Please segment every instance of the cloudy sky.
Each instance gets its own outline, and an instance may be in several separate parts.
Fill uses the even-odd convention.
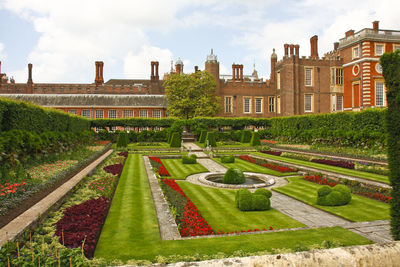
[[[33,63],[33,82],[47,82],[90,83],[94,81],[96,60],[104,61],[104,80],[115,78],[150,78],[150,61],[160,61],[160,74],[170,70],[171,60],[177,61],[178,56],[184,61],[184,72],[192,72],[196,64],[203,70],[206,57],[212,47],[220,62],[221,73],[230,74],[232,63],[244,64],[244,74],[251,74],[254,62],[260,76],[269,77],[270,69],[269,63],[272,49],[276,48],[278,59],[282,58],[284,43],[299,44],[301,56],[310,56],[309,38],[315,34],[319,36],[319,55],[331,50],[334,42],[343,37],[345,32],[350,29],[359,30],[372,27],[372,21],[380,20],[380,28],[400,30],[400,23],[397,0],[352,0],[291,0],[285,1],[269,0],[107,0],[0,0],[0,60],[2,64],[1,72],[14,77],[17,82],[27,82],[27,63]]]

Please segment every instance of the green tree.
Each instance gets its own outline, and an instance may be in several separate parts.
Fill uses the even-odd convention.
[[[217,85],[212,75],[205,71],[201,71],[191,74],[171,74],[168,79],[164,83],[165,93],[168,103],[168,112],[170,116],[186,119],[197,117],[212,117],[219,113],[221,106],[219,98],[215,94]]]

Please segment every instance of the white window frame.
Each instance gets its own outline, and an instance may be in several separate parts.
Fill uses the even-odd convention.
[[[141,109],[139,112],[140,117],[143,118],[147,118],[148,116],[148,110],[146,109]]]
[[[248,114],[252,113],[251,112],[251,97],[243,97],[243,113]],[[246,112],[246,105],[248,103],[248,109]]]
[[[343,95],[336,95],[336,111],[343,111]]]
[[[269,96],[268,99],[268,109],[269,113],[275,113],[276,109],[276,104],[275,97],[271,96]]]
[[[96,109],[98,110],[95,110],[95,117],[96,119],[100,118],[104,118],[104,110],[100,109]]]
[[[277,89],[280,89],[281,87],[281,75],[280,74],[282,73],[278,72],[277,73]]]
[[[304,80],[305,86],[312,87],[313,85],[313,67],[305,67],[304,70]],[[307,75],[309,72],[310,76],[308,80],[307,78]]]
[[[91,110],[87,109],[83,109],[81,115],[82,113],[82,117],[89,118],[91,118]]]
[[[254,101],[255,101],[255,113],[260,114],[264,113],[263,112],[263,98],[261,97],[256,97]],[[260,103],[257,103],[258,102]]]
[[[68,110],[69,115],[70,114],[72,114],[76,115],[77,114],[76,109],[72,109]]]
[[[375,106],[378,107],[385,107],[386,105],[386,97],[385,92],[386,94],[384,81],[378,80],[380,81],[375,81]],[[382,102],[378,104],[378,84],[382,86],[381,88],[382,90],[382,97],[381,95]]]
[[[360,48],[358,44],[357,46],[353,47],[352,50],[352,59],[359,58],[360,56]],[[356,52],[357,50],[357,54]]]
[[[335,112],[336,110],[336,96],[334,93],[332,96],[332,101],[331,99],[332,104],[331,108],[332,112]]]
[[[132,110],[123,110],[123,117],[126,118],[133,118],[134,116],[134,111]]]
[[[382,56],[385,52],[385,44],[383,43],[375,43],[374,46],[374,52],[375,56]],[[378,46],[382,46],[382,52],[378,54],[377,52],[377,48]]]
[[[232,113],[232,96],[225,96],[225,102],[224,100],[225,109],[225,113]],[[227,103],[228,102],[230,103]]]
[[[152,114],[153,118],[161,118],[161,110],[160,109],[156,109],[154,110],[153,110]]]
[[[277,114],[280,114],[281,112],[281,101],[280,96],[277,96],[276,107],[277,105]]]
[[[305,94],[304,97],[304,111],[305,113],[309,113],[313,112],[313,100],[314,102],[313,94]],[[308,97],[310,97],[310,105],[309,103],[310,109],[307,109],[308,104],[307,103]]]
[[[112,119],[116,119],[117,117],[117,110],[108,110],[108,118]]]
[[[392,51],[395,52],[396,50],[400,50],[400,44],[393,44],[393,48]]]

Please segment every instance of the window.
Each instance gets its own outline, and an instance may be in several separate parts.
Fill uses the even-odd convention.
[[[76,116],[76,110],[74,109],[68,110],[68,113],[71,114],[75,114]]]
[[[336,95],[332,95],[332,112],[335,112],[336,110]]]
[[[268,100],[268,104],[269,112],[271,113],[275,112],[275,97],[269,97]]]
[[[113,119],[117,118],[117,114],[116,110],[109,110],[108,113],[108,118],[112,118]]]
[[[134,115],[133,110],[124,110],[123,113],[123,117],[126,118],[130,118],[134,117]]]
[[[281,108],[280,104],[281,106],[280,96],[278,96],[277,99],[277,113],[280,114],[281,112]]]
[[[379,56],[383,55],[384,51],[384,45],[382,44],[375,44],[375,56]]]
[[[153,117],[154,118],[161,118],[161,110],[153,110],[153,115],[152,113]]]
[[[148,117],[148,110],[140,110],[140,117]]]
[[[332,83],[335,85],[342,85],[343,83],[343,69],[341,68],[333,68],[334,75]]]
[[[109,132],[115,132],[116,130],[116,126],[111,126],[113,127],[109,127]]]
[[[395,50],[400,50],[400,45],[395,45],[394,43],[393,48],[393,52],[397,51]]]
[[[225,97],[225,113],[232,113],[232,97]]]
[[[258,113],[262,113],[262,98],[255,98],[255,112]]]
[[[305,86],[312,86],[312,68],[305,68]]]
[[[305,112],[311,112],[313,111],[312,106],[313,95],[311,94],[306,94],[305,97]]]
[[[359,58],[359,48],[357,45],[355,48],[354,46],[352,50],[353,54],[352,52],[353,58],[354,59],[355,58]]]
[[[247,113],[251,113],[251,104],[250,102],[251,98],[245,97],[243,103],[244,101],[243,105],[244,104],[243,110],[245,110],[242,112]]]
[[[86,118],[91,118],[91,114],[90,110],[85,109],[83,110],[82,111],[82,116]]]
[[[336,111],[343,111],[343,95],[337,95],[336,98]]]
[[[95,118],[103,118],[104,116],[103,110],[96,110],[95,113]]]
[[[375,86],[376,96],[375,105],[379,107],[385,106],[385,92],[384,83],[382,82],[376,82]]]
[[[280,76],[280,72],[277,72],[277,82],[276,80],[277,84],[277,89],[280,89],[281,87],[281,83],[280,85],[281,81]]]

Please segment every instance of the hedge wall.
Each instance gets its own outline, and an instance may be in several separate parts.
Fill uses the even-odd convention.
[[[395,240],[400,240],[400,51],[396,51],[395,53],[384,54],[381,58],[381,64],[383,68],[383,77],[384,75],[387,91],[387,97],[388,109],[386,119],[386,126],[388,134],[388,160],[390,172],[389,176],[392,187],[391,212],[392,219],[391,222],[391,231],[392,235]]]
[[[16,129],[40,133],[44,131],[69,132],[81,132],[90,129],[90,120],[53,109],[49,109],[40,107],[39,106],[24,102],[0,98],[0,131],[8,131]]]

